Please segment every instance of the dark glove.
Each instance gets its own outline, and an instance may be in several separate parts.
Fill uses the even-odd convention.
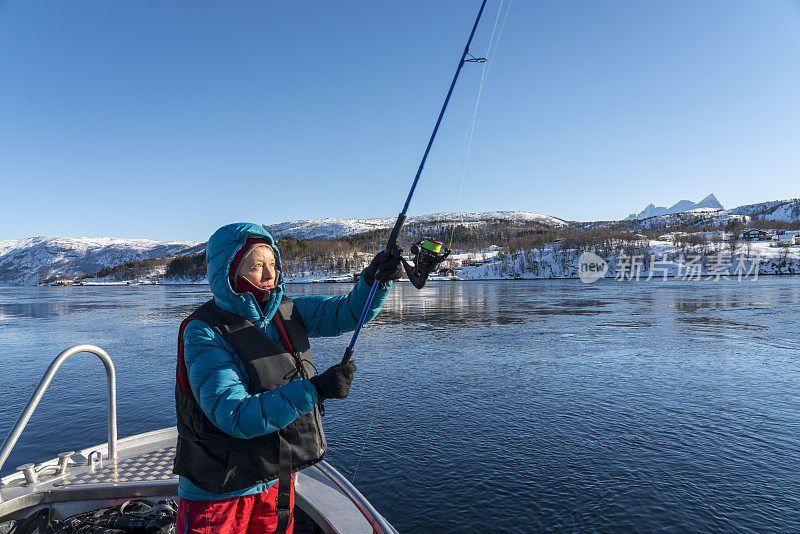
[[[313,377],[309,379],[312,384],[316,388],[319,400],[330,399],[342,399],[348,396],[350,388],[356,369],[357,369],[355,364],[352,360],[345,364],[340,363],[331,367],[321,374]]]
[[[392,280],[396,280],[403,276],[404,270],[401,262],[402,254],[402,248],[395,246],[391,253],[384,251],[378,253],[367,268],[363,272],[364,279],[368,286],[372,286],[374,281],[378,280],[381,284],[379,288],[385,287],[387,281]]]

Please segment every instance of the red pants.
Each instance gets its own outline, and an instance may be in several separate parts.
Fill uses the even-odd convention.
[[[276,508],[278,487],[277,482],[265,493],[208,501],[194,501],[186,499],[179,499],[176,527],[176,534],[257,534],[274,533],[277,527],[277,512]],[[292,533],[294,521],[293,511],[294,505],[294,479],[292,478],[290,505],[292,511],[287,532]]]

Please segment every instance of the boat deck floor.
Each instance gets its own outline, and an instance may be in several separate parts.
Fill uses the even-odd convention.
[[[140,484],[146,482],[177,481],[178,477],[172,473],[173,463],[176,448],[172,446],[152,451],[114,463],[108,464],[93,471],[84,472],[56,482],[54,486],[71,486],[105,484]]]
[[[49,460],[36,468],[40,479],[30,485],[20,471],[0,479],[0,521],[26,517],[41,507],[48,507],[56,518],[63,518],[90,510],[116,505],[133,498],[156,499],[177,498],[178,478],[172,471],[176,448],[177,433],[174,427],[125,438],[119,441],[119,455],[116,461],[105,459],[91,467],[89,459],[92,455],[99,458],[107,448],[107,443],[77,451],[70,456],[67,473],[58,474],[58,459]],[[359,492],[333,468],[323,461],[296,474],[295,487],[297,519],[302,515],[308,516],[309,523],[317,526],[300,532],[353,533],[396,532]]]

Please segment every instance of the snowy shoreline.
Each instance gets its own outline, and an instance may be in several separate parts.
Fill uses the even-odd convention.
[[[790,277],[795,276],[800,277],[800,269],[794,273],[772,272],[760,272],[756,275],[742,275],[740,279],[734,274],[723,274],[717,275],[705,273],[695,276],[689,277],[681,275],[660,275],[648,277],[646,271],[637,278],[618,278],[614,276],[604,276],[602,280],[625,282],[652,282],[680,280],[688,282],[701,282],[719,279],[728,280],[745,281],[756,280],[763,277],[770,277],[781,276]],[[480,278],[464,278],[454,277],[443,279],[430,279],[428,284],[451,283],[465,283],[491,281],[537,281],[560,280],[582,280],[578,275],[566,275],[562,276],[548,276],[544,277],[526,276],[515,277],[509,276],[500,276]],[[157,283],[148,282],[144,283],[110,282],[86,283],[81,285],[59,286],[46,285],[42,286],[0,286],[0,288],[37,287],[100,287],[141,286],[208,286],[208,281],[161,281]],[[285,285],[318,284],[340,284],[355,283],[351,280],[306,280],[304,281],[286,281]],[[411,282],[407,279],[402,279],[394,282],[405,284]]]
[[[697,280],[707,278],[755,278],[759,276],[800,274],[800,246],[778,247],[767,241],[742,243],[736,246],[731,255],[731,245],[723,242],[686,246],[663,240],[632,241],[623,246],[615,244],[604,249],[562,248],[560,243],[552,243],[537,249],[503,253],[499,247],[492,247],[484,252],[454,253],[442,267],[452,266],[454,276],[439,274],[430,276],[431,283],[462,281],[507,280],[581,279],[581,256],[588,253],[604,265],[603,275],[595,278],[631,280],[670,279]],[[207,278],[194,279],[180,278],[164,279],[165,269],[157,267],[145,277],[131,280],[116,280],[111,275],[101,279],[87,278],[76,284],[68,282],[63,285],[108,286],[141,285],[208,285]],[[319,270],[312,274],[307,271],[294,276],[284,275],[286,284],[315,283],[353,283],[353,273],[338,273]],[[18,287],[23,284],[0,287]]]

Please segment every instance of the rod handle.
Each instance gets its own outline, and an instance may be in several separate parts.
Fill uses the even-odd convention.
[[[406,219],[406,214],[401,212],[398,217],[388,239],[386,250],[389,252],[391,252],[397,242],[398,237],[401,229]]]
[[[347,364],[350,360],[354,352],[353,348],[347,347],[344,354],[343,358],[341,362],[343,364]]]

